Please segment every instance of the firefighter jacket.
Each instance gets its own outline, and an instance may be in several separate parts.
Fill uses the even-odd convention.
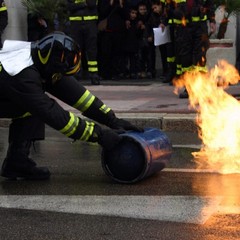
[[[0,0],[0,35],[6,27],[8,23],[8,15],[7,8],[4,1],[2,0]]]
[[[212,0],[193,0],[188,2],[188,0],[163,0],[161,1],[165,1],[165,8],[166,14],[168,17],[169,23],[180,24],[185,25],[189,23],[194,23],[208,20],[211,22],[215,22],[215,16],[214,1]],[[193,2],[190,5],[189,2]]]
[[[68,137],[76,140],[89,141],[93,142],[97,141],[96,135],[98,136],[96,129],[100,128],[95,122],[83,119],[72,112],[64,110],[54,98],[57,98],[81,112],[87,117],[98,122],[109,126],[112,120],[116,118],[112,110],[108,107],[100,100],[92,94],[73,77],[71,76],[66,77],[64,76],[55,83],[48,79],[43,79],[34,65],[31,56],[31,43],[18,41],[4,41],[3,51],[0,51],[0,113],[0,118],[21,118],[31,116],[36,117],[46,124],[59,131]]]
[[[97,8],[98,0],[68,0],[69,19],[71,21],[86,21],[97,20],[98,18],[98,10]]]

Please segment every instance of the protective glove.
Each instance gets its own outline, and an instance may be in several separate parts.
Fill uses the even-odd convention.
[[[114,148],[114,147],[118,145],[122,138],[116,131],[109,129],[102,129],[98,136],[98,140],[97,141],[105,150],[109,151]]]
[[[131,124],[131,123],[123,119],[115,118],[114,118],[109,125],[110,128],[115,129],[122,129],[127,130],[125,131],[131,130],[139,132],[144,132],[144,129]]]

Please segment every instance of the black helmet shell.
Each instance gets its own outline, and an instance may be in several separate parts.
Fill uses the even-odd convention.
[[[80,69],[81,61],[81,52],[79,47],[77,43],[70,37],[61,32],[55,32],[46,36],[40,40],[32,43],[32,55],[34,63],[40,72],[41,75],[45,77],[51,77],[58,75],[58,74],[63,75],[73,75],[77,73]]]

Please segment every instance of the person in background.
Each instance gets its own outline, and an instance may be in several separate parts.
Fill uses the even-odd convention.
[[[128,22],[127,20],[126,23],[126,31],[124,40],[123,45],[124,52],[126,63],[126,70],[127,68],[126,76],[128,76],[132,79],[137,79],[139,70],[138,67],[139,60],[138,56],[139,48],[139,43],[142,30],[137,18],[137,8],[132,6],[129,10]]]
[[[38,40],[42,38],[48,34],[48,27],[47,20],[40,16],[35,15],[28,13],[27,16],[27,27],[28,41],[34,41]]]
[[[174,30],[175,34],[174,38],[175,44],[175,52],[176,56],[177,68],[178,75],[184,74],[185,72],[195,70],[203,72],[207,72],[206,64],[207,60],[206,57],[206,53],[209,47],[208,26],[207,21],[211,22],[210,23],[210,32],[214,33],[216,30],[214,0],[168,0],[166,4],[171,4],[168,9],[172,12],[172,18],[174,25]],[[184,91],[179,94],[179,98],[188,98],[188,93],[185,88]]]
[[[154,70],[152,73],[154,78],[155,76],[155,75],[156,69],[155,71],[156,65],[156,53],[154,43],[154,37],[153,28],[161,28],[163,32],[164,31],[166,24],[166,19],[164,15],[163,8],[163,3],[158,0],[154,0],[153,2],[152,0],[152,11],[148,21],[148,27],[149,33],[151,37],[152,52],[152,56],[153,62]],[[160,53],[161,57],[162,67],[163,70],[162,75],[165,76],[168,70],[167,57],[167,44],[163,44],[159,46],[158,46]]]
[[[0,50],[2,47],[2,36],[3,32],[5,29],[8,23],[8,14],[7,7],[4,1],[5,0],[0,0]]]
[[[153,63],[151,53],[151,48],[149,40],[149,32],[147,28],[147,24],[149,16],[149,10],[146,3],[144,2],[140,2],[138,6],[138,23],[139,25],[142,30],[139,42],[139,64],[138,69],[139,67],[139,72],[138,77],[141,78],[152,78],[153,67]]]
[[[166,22],[168,28],[169,27],[170,40],[171,41],[166,44],[167,54],[167,58],[168,70],[166,74],[165,78],[163,81],[163,83],[169,83],[169,85],[172,85],[173,83],[173,79],[177,77],[176,59],[175,52],[174,30],[173,15],[172,8],[173,10],[172,4],[174,4],[174,3],[167,0],[161,0],[161,1],[164,5],[164,14],[166,18]]]
[[[32,142],[44,139],[44,125],[46,124],[60,132],[70,139],[98,143],[107,151],[113,149],[121,140],[121,136],[117,133],[130,130],[139,131],[144,131],[123,119],[117,118],[113,110],[107,106],[82,85],[73,77],[80,69],[81,54],[80,49],[76,42],[71,38],[63,33],[59,32],[50,34],[43,38],[35,42],[30,42],[6,40],[0,53],[0,118],[11,118],[12,121],[9,127],[8,149],[6,157],[3,162],[1,172],[1,176],[10,179],[16,179],[21,178],[35,180],[44,180],[50,178],[50,170],[46,167],[37,167],[36,163],[29,157],[30,150]],[[55,99],[51,98],[47,93],[52,95],[83,113],[83,115],[91,120],[85,120],[62,108]],[[108,128],[102,128],[98,123],[108,126]]]
[[[125,30],[125,24],[127,13],[127,9],[124,0],[99,0],[99,20],[107,19],[107,23],[106,27],[103,31],[99,32],[99,61],[101,64],[101,77],[104,79],[121,79],[124,77],[125,67],[125,62],[124,57],[123,46]]]
[[[86,61],[87,68],[90,80],[93,85],[99,85],[100,81],[97,55],[98,57],[98,47],[97,40],[98,32],[97,28],[98,14],[98,0],[85,0],[81,1],[77,0],[68,0],[68,4],[70,27],[70,34],[78,43],[82,52],[84,49],[84,54]]]

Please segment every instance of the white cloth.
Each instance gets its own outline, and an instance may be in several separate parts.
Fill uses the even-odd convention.
[[[157,46],[170,42],[171,42],[170,35],[170,33],[169,26],[168,26],[164,28],[164,32],[161,27],[157,28],[153,28],[154,36],[154,45]]]
[[[13,76],[17,74],[23,70],[23,69],[32,65],[33,65],[33,61],[31,55],[31,42],[21,41],[9,40],[5,40],[3,46],[2,50],[0,50],[0,61],[2,65],[5,70],[9,75]]]

